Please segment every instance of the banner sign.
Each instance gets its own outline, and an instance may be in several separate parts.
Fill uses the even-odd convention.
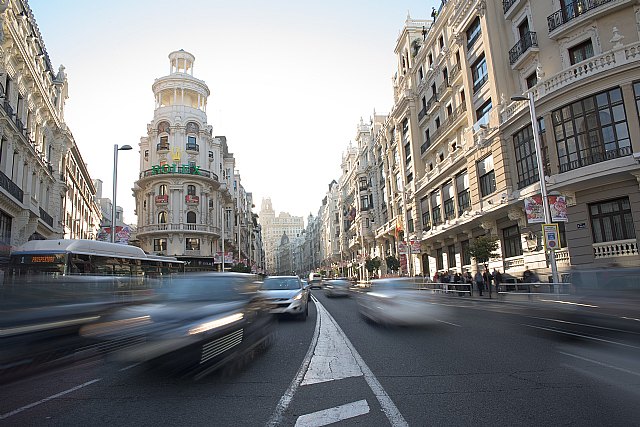
[[[528,224],[539,223],[544,223],[544,213],[541,195],[535,195],[535,196],[524,198],[525,209],[525,213]]]
[[[565,196],[550,196],[548,197],[550,208],[552,222],[568,222],[567,209],[566,199]]]

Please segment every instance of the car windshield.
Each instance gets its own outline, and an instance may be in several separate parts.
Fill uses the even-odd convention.
[[[195,277],[186,276],[179,278],[173,278],[170,282],[164,289],[164,294],[169,300],[176,301],[232,301],[246,299],[251,290],[249,284],[246,279],[240,278],[233,278],[223,277],[213,278],[209,276]]]
[[[281,278],[273,277],[271,278],[266,278],[262,286],[262,290],[293,290],[301,288],[299,280],[296,278]]]

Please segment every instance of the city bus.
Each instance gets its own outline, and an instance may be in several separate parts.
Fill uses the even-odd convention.
[[[146,278],[157,278],[168,274],[184,272],[185,263],[173,257],[162,256],[147,254],[140,248],[133,246],[90,240],[82,240],[61,239],[57,240],[34,240],[30,241],[11,253],[9,264],[4,278],[27,276],[48,276],[53,277],[73,275],[106,276],[124,276]]]

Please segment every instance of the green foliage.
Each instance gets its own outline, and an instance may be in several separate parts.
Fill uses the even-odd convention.
[[[247,266],[246,267],[244,263],[237,263],[232,266],[229,271],[234,272],[247,273],[251,273],[251,267]]]
[[[387,268],[393,272],[394,272],[398,271],[400,267],[400,263],[398,259],[391,255],[387,257],[386,257],[385,261],[386,261]]]
[[[326,277],[327,275],[327,274],[326,270],[320,270],[320,272],[321,276]]]
[[[479,236],[472,241],[469,246],[469,253],[471,257],[475,258],[477,263],[487,264],[490,259],[500,258],[500,255],[496,251],[498,248],[498,238],[495,236],[486,236]]]
[[[376,256],[372,259],[367,258],[365,262],[365,267],[370,274],[379,269],[381,262],[380,258]]]

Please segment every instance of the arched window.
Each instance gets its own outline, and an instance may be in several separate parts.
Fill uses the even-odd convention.
[[[195,185],[188,185],[187,188],[187,194],[191,196],[195,196],[196,194],[196,189]]]
[[[158,223],[161,224],[166,224],[167,222],[167,212],[165,211],[160,211],[158,215]]]
[[[187,223],[191,224],[195,224],[196,222],[196,213],[191,211],[187,212]]]
[[[158,195],[165,196],[163,195],[167,195],[167,185],[165,184],[161,184],[159,187],[158,191]]]
[[[199,147],[197,143],[197,136],[199,132],[199,125],[194,122],[189,122],[186,127],[187,141],[186,149],[193,151],[199,151]]]
[[[158,132],[159,142],[157,146],[157,150],[169,150],[169,143],[168,139],[170,130],[170,126],[168,122],[163,121],[158,124],[158,129],[157,127]]]

